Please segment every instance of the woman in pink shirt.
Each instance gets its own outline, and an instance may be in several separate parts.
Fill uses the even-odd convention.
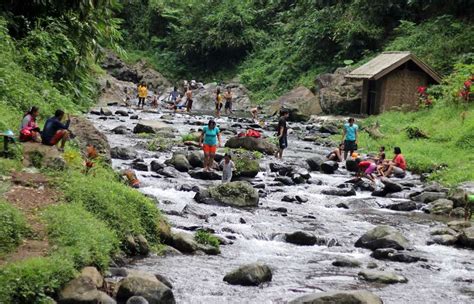
[[[23,142],[32,141],[41,142],[40,129],[36,123],[36,119],[39,115],[39,111],[38,107],[34,106],[24,115],[21,123],[20,130],[20,134],[19,139]]]
[[[401,153],[401,151],[400,147],[394,147],[394,153],[395,155],[393,159],[389,164],[389,165],[388,169],[384,172],[384,176],[388,177],[393,173],[395,177],[399,177],[403,178],[404,177],[406,173],[406,169],[407,165],[404,157]]]

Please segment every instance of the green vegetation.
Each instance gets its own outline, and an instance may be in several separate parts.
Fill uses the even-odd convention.
[[[198,133],[189,133],[187,134],[183,134],[181,137],[183,142],[190,141],[198,142],[200,137],[200,134]]]
[[[213,235],[213,234],[207,231],[201,229],[196,231],[195,236],[194,236],[196,241],[201,244],[213,246],[213,247],[218,248],[220,243],[218,238]]]
[[[8,253],[17,246],[29,231],[24,216],[17,210],[9,204],[4,202],[0,201],[0,257],[5,254]]]

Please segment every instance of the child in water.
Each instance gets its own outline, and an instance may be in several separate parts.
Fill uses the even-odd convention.
[[[230,182],[232,178],[232,171],[235,170],[235,165],[233,161],[231,159],[231,155],[227,153],[226,153],[223,160],[221,161],[220,166],[222,167],[223,171],[222,182],[225,183]]]

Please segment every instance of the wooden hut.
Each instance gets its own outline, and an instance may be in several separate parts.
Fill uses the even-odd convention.
[[[407,106],[410,108],[415,108],[419,99],[417,87],[440,83],[441,77],[434,70],[424,63],[410,52],[384,52],[379,55],[365,64],[354,70],[344,77],[351,79],[363,80],[362,97],[360,112],[362,114],[379,114],[394,107]]]

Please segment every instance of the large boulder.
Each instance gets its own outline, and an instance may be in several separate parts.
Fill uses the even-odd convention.
[[[470,227],[462,230],[462,232],[459,238],[459,243],[463,246],[473,249],[474,249],[474,227]]]
[[[352,187],[348,187],[350,188],[333,188],[323,189],[321,192],[321,193],[326,195],[341,196],[352,196],[356,195],[356,192],[354,188]]]
[[[289,304],[381,304],[383,303],[380,297],[368,291],[360,290],[362,291],[343,291],[323,292],[305,295],[297,298],[289,302]]]
[[[399,184],[387,178],[382,178],[381,181],[384,185],[384,191],[387,193],[394,193],[399,192],[403,190],[403,187]]]
[[[366,270],[359,272],[358,276],[365,280],[371,282],[375,282],[384,284],[407,283],[408,279],[405,277],[401,275],[397,274],[393,272],[384,271],[370,270]]]
[[[258,286],[262,283],[267,282],[272,280],[272,274],[271,270],[267,265],[258,263],[251,263],[253,264],[244,265],[226,274],[223,280],[227,282],[232,285],[254,286]]]
[[[183,253],[193,253],[199,250],[207,254],[215,255],[220,253],[219,248],[208,245],[201,244],[196,241],[193,234],[185,232],[177,232],[172,235],[172,243],[173,247],[177,249]]]
[[[321,169],[321,165],[327,160],[322,156],[316,155],[306,160],[307,163],[311,171],[318,171]]]
[[[203,151],[199,150],[200,151],[192,151],[187,154],[187,159],[190,165],[194,167],[194,168],[199,167],[203,167],[204,161],[204,155]]]
[[[92,122],[82,117],[71,117],[71,123],[69,129],[75,136],[75,139],[78,143],[81,151],[86,151],[86,147],[91,144],[100,154],[104,155],[106,160],[110,162],[110,146],[106,137],[106,136],[97,129]]]
[[[127,147],[116,146],[118,147],[113,147],[110,152],[111,152],[111,158],[116,159],[128,160],[135,159],[137,156],[138,155],[134,149]]]
[[[185,154],[181,153],[173,153],[172,158],[168,160],[164,163],[171,165],[176,169],[181,172],[188,172],[192,167],[187,158]]]
[[[174,295],[170,288],[161,282],[157,280],[153,280],[147,277],[130,276],[123,279],[118,286],[116,298],[119,303],[124,303],[130,298],[134,296],[142,296],[147,300],[149,304],[174,304],[175,302]]]
[[[57,170],[61,170],[65,169],[67,165],[62,155],[57,148],[33,142],[26,142],[22,143],[23,147],[23,166],[27,167],[46,168]]]
[[[345,76],[351,72],[351,68],[339,68],[332,74],[322,74],[317,77],[315,81],[318,88],[318,95],[321,108],[324,113],[337,114],[358,113],[360,112],[360,108],[362,96],[362,81],[355,81],[346,79]]]
[[[202,190],[196,194],[194,198],[198,203],[211,204],[219,204],[237,207],[254,207],[258,206],[259,198],[258,192],[254,189],[250,183],[242,181],[226,183],[211,187],[207,190]]]
[[[427,204],[428,203],[432,202],[438,199],[445,198],[447,197],[447,194],[443,192],[423,192],[420,194],[416,195],[411,198],[415,201],[416,201]]]
[[[311,246],[316,244],[318,240],[316,236],[310,233],[302,231],[295,231],[297,232],[289,233],[285,234],[285,238],[286,242],[298,245],[305,246]]]
[[[222,178],[221,174],[215,171],[195,170],[189,170],[188,172],[190,176],[196,179],[207,180],[221,180]]]
[[[394,228],[390,226],[385,225],[381,225],[374,228],[370,230],[357,240],[355,244],[356,247],[362,247],[367,248],[373,250],[380,248],[393,248],[399,250],[403,250],[409,248],[409,242],[399,231]]]
[[[321,164],[321,171],[327,174],[333,174],[338,168],[338,163],[334,161],[326,161]]]
[[[262,138],[246,137],[248,136],[239,137],[235,136],[227,140],[225,147],[236,149],[243,148],[252,151],[256,151],[270,155],[276,154],[277,147],[273,144]]]
[[[234,176],[237,178],[242,177],[253,178],[257,175],[260,170],[260,165],[258,160],[254,158],[249,155],[243,154],[239,155],[237,155],[233,158],[236,168]]]
[[[133,130],[133,133],[151,133],[155,134],[164,133],[172,133],[176,132],[176,129],[175,129],[168,124],[159,121],[149,120],[140,120],[136,125]]]
[[[83,276],[79,276],[66,284],[60,292],[58,298],[58,304],[88,304],[93,303],[114,304],[117,302],[103,292],[98,290],[94,281],[89,277]]]
[[[319,115],[322,111],[318,99],[311,90],[303,86],[299,86],[288,92],[280,97],[274,102],[270,106],[270,115],[274,115],[278,113],[282,107],[290,111],[289,121],[306,121],[313,115]]]
[[[449,215],[450,213],[453,209],[453,203],[451,200],[445,199],[438,199],[432,202],[431,202],[426,206],[422,209],[427,213],[439,215]]]
[[[417,208],[417,206],[415,202],[411,201],[403,201],[405,202],[400,202],[389,205],[386,207],[389,209],[397,211],[409,211],[416,210]]]
[[[89,267],[84,267],[81,271],[81,276],[90,278],[97,288],[101,288],[103,286],[104,280],[102,276],[98,270],[94,267],[87,266]]]

